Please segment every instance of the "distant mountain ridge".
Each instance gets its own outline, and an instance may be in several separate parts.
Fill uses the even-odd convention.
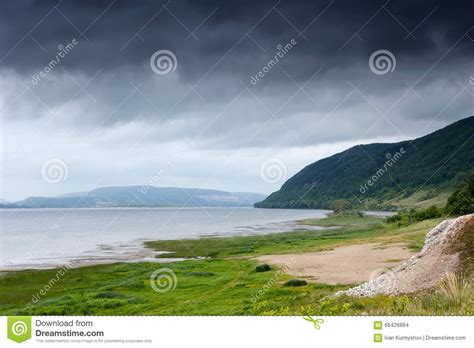
[[[105,187],[99,188],[86,192],[70,193],[54,197],[29,197],[21,201],[8,203],[0,206],[4,208],[66,208],[109,207],[236,207],[253,206],[254,203],[266,198],[266,195],[257,193],[237,192],[234,193],[230,192],[208,189],[168,187],[140,186],[124,186],[122,187]]]
[[[395,143],[378,143],[355,146],[342,152],[315,162],[307,166],[284,183],[280,190],[271,194],[263,201],[255,204],[256,207],[269,208],[332,208],[335,200],[348,200],[353,207],[363,207],[369,209],[392,209],[409,203],[414,205],[434,201],[439,197],[445,197],[445,193],[453,191],[456,185],[465,180],[474,168],[474,115],[425,136],[414,140]]]

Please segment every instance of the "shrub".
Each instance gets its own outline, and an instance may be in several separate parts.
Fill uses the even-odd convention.
[[[468,299],[469,295],[469,286],[470,286],[468,278],[461,273],[457,274],[452,272],[446,274],[444,279],[440,282],[439,287],[440,292],[447,298],[449,302],[456,306],[460,307]]]
[[[396,222],[400,225],[404,225],[408,224],[412,222],[423,221],[423,220],[437,218],[443,216],[443,210],[435,206],[432,206],[426,209],[418,210],[412,209],[407,212],[399,212],[396,214],[387,218],[386,220],[388,223],[392,223]]]
[[[467,182],[460,186],[448,199],[446,207],[446,213],[452,215],[464,215],[474,213],[474,172],[467,181]]]
[[[206,255],[206,257],[213,258],[215,258],[218,254],[218,252],[216,251],[209,251]]]
[[[334,201],[333,205],[333,209],[336,214],[344,213],[349,207],[350,206],[350,202],[346,200],[342,199]]]
[[[432,206],[428,208],[414,213],[413,218],[415,221],[419,221],[441,217],[443,214],[443,210],[435,206]]]
[[[284,283],[284,286],[288,287],[289,286],[296,287],[303,286],[307,285],[307,282],[305,280],[297,279],[291,279]]]
[[[263,272],[270,271],[271,269],[269,265],[267,264],[259,264],[261,265],[257,265],[255,269],[256,272]]]

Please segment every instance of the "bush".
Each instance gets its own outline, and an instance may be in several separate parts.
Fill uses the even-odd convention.
[[[459,307],[468,300],[470,295],[469,290],[470,285],[469,280],[465,275],[461,274],[456,274],[451,272],[446,274],[445,278],[440,282],[439,287],[440,292],[446,297],[448,301],[454,305]]]
[[[456,191],[452,193],[448,200],[447,204],[444,210],[434,206],[428,208],[423,210],[418,210],[412,209],[408,211],[398,212],[397,214],[387,218],[387,223],[398,223],[398,225],[404,225],[413,222],[441,217],[445,214],[450,215],[464,215],[474,213],[474,172],[466,182],[459,187]]]
[[[416,212],[413,214],[413,218],[415,221],[419,221],[441,217],[443,214],[443,210],[435,206],[432,206],[428,208],[427,209]]]
[[[218,256],[218,252],[216,251],[209,251],[206,255],[206,257],[213,258],[217,257]]]
[[[400,225],[404,225],[408,224],[412,222],[422,221],[428,219],[438,218],[443,216],[443,210],[435,206],[432,206],[428,208],[423,210],[418,210],[412,209],[407,212],[399,212],[396,214],[387,218],[386,220],[388,223],[392,223],[396,222]]]
[[[261,265],[257,265],[255,269],[256,272],[263,272],[270,271],[271,269],[269,265],[267,264],[259,264]]]
[[[334,213],[339,214],[343,213],[349,208],[350,204],[350,202],[346,200],[342,199],[334,201],[334,202],[332,207],[334,211]]]
[[[291,279],[284,283],[284,286],[288,287],[289,286],[296,287],[303,286],[307,285],[307,282],[305,280],[297,279]]]
[[[474,172],[467,181],[467,182],[460,186],[449,198],[445,209],[447,214],[454,215],[464,215],[474,213]]]

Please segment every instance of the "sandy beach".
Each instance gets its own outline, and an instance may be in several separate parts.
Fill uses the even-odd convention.
[[[327,251],[296,254],[266,255],[257,258],[259,262],[281,266],[285,266],[286,273],[296,277],[300,277],[312,282],[331,284],[350,284],[367,281],[372,273],[377,270],[385,268],[391,268],[403,261],[411,257],[414,253],[402,245],[395,245],[385,246],[374,243],[360,244],[337,247],[332,250]]]

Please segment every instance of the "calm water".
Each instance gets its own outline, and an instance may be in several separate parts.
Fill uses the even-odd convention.
[[[100,209],[34,209],[0,210],[0,269],[28,267],[41,267],[59,265],[69,260],[112,257],[142,250],[143,240],[194,238],[213,235],[256,234],[287,231],[299,228],[295,220],[307,218],[323,218],[327,212],[322,210],[295,210],[273,209],[235,208],[104,208]]]

